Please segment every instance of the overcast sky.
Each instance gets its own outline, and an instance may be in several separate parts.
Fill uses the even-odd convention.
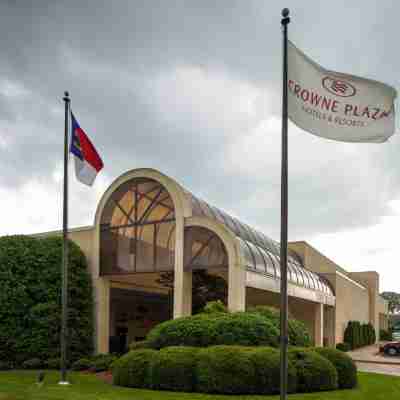
[[[400,2],[394,0],[368,1],[282,1],[110,0],[0,0],[0,234],[29,233],[62,228],[63,91],[70,91],[75,115],[96,146],[106,166],[91,189],[71,179],[70,226],[92,225],[97,201],[108,185],[123,172],[138,167],[156,168],[178,180],[182,185],[201,197],[263,231],[272,238],[279,239],[280,205],[281,9],[286,6],[291,9],[290,39],[315,61],[327,68],[379,80],[399,88],[398,16],[400,12]],[[399,245],[400,199],[399,136],[395,135],[385,144],[350,144],[327,141],[304,132],[289,124],[289,240],[305,240],[349,271],[376,270],[381,274],[381,289],[400,291]]]

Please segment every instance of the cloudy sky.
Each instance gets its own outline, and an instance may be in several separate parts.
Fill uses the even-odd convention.
[[[105,168],[91,189],[71,180],[70,226],[92,225],[96,203],[107,186],[124,171],[139,167],[154,167],[175,178],[189,190],[262,230],[272,238],[279,239],[280,199],[281,9],[287,5],[291,10],[290,38],[313,59],[327,68],[380,80],[399,88],[398,21],[400,3],[394,0],[321,2],[317,1],[247,1],[79,0],[0,0],[0,234],[29,233],[60,228],[62,219],[63,91],[70,91],[74,113],[97,147],[105,163]],[[303,132],[290,123],[289,194],[289,239],[306,241],[350,271],[374,269],[381,274],[381,290],[400,290],[399,248],[400,200],[399,136],[395,135],[387,144],[350,144],[327,141]]]

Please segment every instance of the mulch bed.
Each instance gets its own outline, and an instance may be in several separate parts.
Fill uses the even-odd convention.
[[[96,373],[96,376],[103,381],[109,384],[112,384],[112,379],[113,379],[111,371],[106,371],[102,372]]]

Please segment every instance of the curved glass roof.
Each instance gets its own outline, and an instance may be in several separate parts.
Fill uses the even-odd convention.
[[[236,236],[242,249],[247,265],[247,269],[258,273],[265,274],[277,279],[280,279],[280,247],[279,243],[267,237],[263,233],[252,228],[246,224],[231,216],[216,207],[212,206],[188,192],[192,206],[192,211],[194,216],[204,216],[220,222],[230,229]],[[306,269],[302,264],[300,258],[294,253],[289,250],[288,259],[288,281],[293,284],[332,295],[333,292],[327,281],[319,275]]]

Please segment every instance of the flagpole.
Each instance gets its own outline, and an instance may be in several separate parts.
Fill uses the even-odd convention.
[[[61,327],[61,335],[60,339],[61,345],[61,379],[59,384],[64,385],[68,385],[66,363],[67,365],[68,329],[68,124],[69,118],[70,100],[68,92],[65,92],[63,98],[65,105],[65,122],[64,145],[64,169],[63,192],[63,233],[62,256],[62,304]]]
[[[288,241],[288,101],[287,78],[288,72],[287,49],[287,26],[290,21],[288,7],[282,10],[282,18],[281,22],[283,34],[283,73],[282,118],[282,149],[281,172],[281,230],[280,251],[281,273],[281,284],[280,288],[281,298],[280,321],[280,342],[281,348],[280,357],[280,400],[287,400],[287,385],[288,381],[287,377],[288,363],[288,308],[287,285],[287,263]]]

